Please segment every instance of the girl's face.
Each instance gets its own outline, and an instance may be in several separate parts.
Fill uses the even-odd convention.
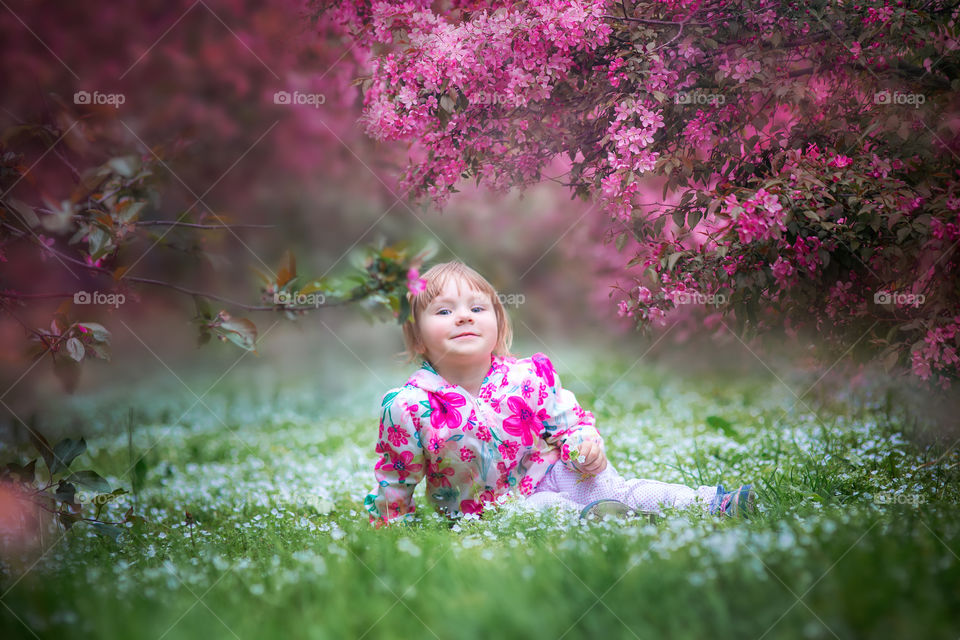
[[[498,340],[498,331],[496,315],[490,296],[472,289],[467,283],[457,278],[449,278],[440,294],[426,306],[417,320],[421,337],[421,351],[433,366],[475,364],[487,364]]]

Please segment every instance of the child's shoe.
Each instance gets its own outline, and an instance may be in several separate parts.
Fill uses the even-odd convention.
[[[752,489],[750,484],[742,485],[735,491],[725,492],[722,483],[717,488],[717,493],[712,502],[709,510],[711,514],[721,513],[731,517],[752,515],[755,511],[755,504],[756,498],[755,493]]]
[[[611,515],[619,519],[627,519],[633,517],[644,517],[650,520],[651,523],[655,522],[656,516],[656,512],[639,511],[635,510],[625,503],[614,499],[600,499],[587,504],[580,513],[580,519],[586,519],[591,515],[599,519],[607,515]]]

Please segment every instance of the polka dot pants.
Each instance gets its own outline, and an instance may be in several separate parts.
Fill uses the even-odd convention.
[[[536,508],[555,506],[578,511],[590,502],[604,498],[619,500],[634,509],[662,513],[661,505],[682,508],[700,501],[703,509],[707,510],[717,491],[717,486],[701,486],[695,489],[681,484],[674,484],[645,479],[624,479],[608,460],[606,469],[598,475],[582,480],[581,474],[558,462],[552,467],[537,486],[533,494],[526,498],[525,503]]]

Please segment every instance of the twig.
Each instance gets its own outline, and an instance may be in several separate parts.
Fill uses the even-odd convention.
[[[175,284],[157,280],[132,276],[123,276],[119,279],[169,288],[185,294],[203,297],[222,302],[249,311],[305,310],[344,305],[348,300],[340,300],[320,305],[288,306],[278,304],[270,305],[249,305],[221,296],[207,292],[185,288]],[[89,264],[35,240],[39,246],[56,255],[87,270],[114,278],[113,272],[107,269]],[[12,298],[47,297],[73,297],[72,293],[17,294],[19,293],[0,292],[0,297]],[[6,223],[0,223],[15,230],[20,231]]]
[[[158,221],[138,221],[133,224],[140,226],[179,226],[202,229],[220,229],[243,228],[275,228],[276,225],[242,224],[226,225],[209,225],[193,223],[187,223],[175,221],[156,220]]]

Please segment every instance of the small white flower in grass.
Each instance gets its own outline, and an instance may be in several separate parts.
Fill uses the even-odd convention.
[[[408,538],[404,537],[397,540],[397,547],[400,551],[408,554],[414,557],[419,557],[422,553],[420,548]]]

